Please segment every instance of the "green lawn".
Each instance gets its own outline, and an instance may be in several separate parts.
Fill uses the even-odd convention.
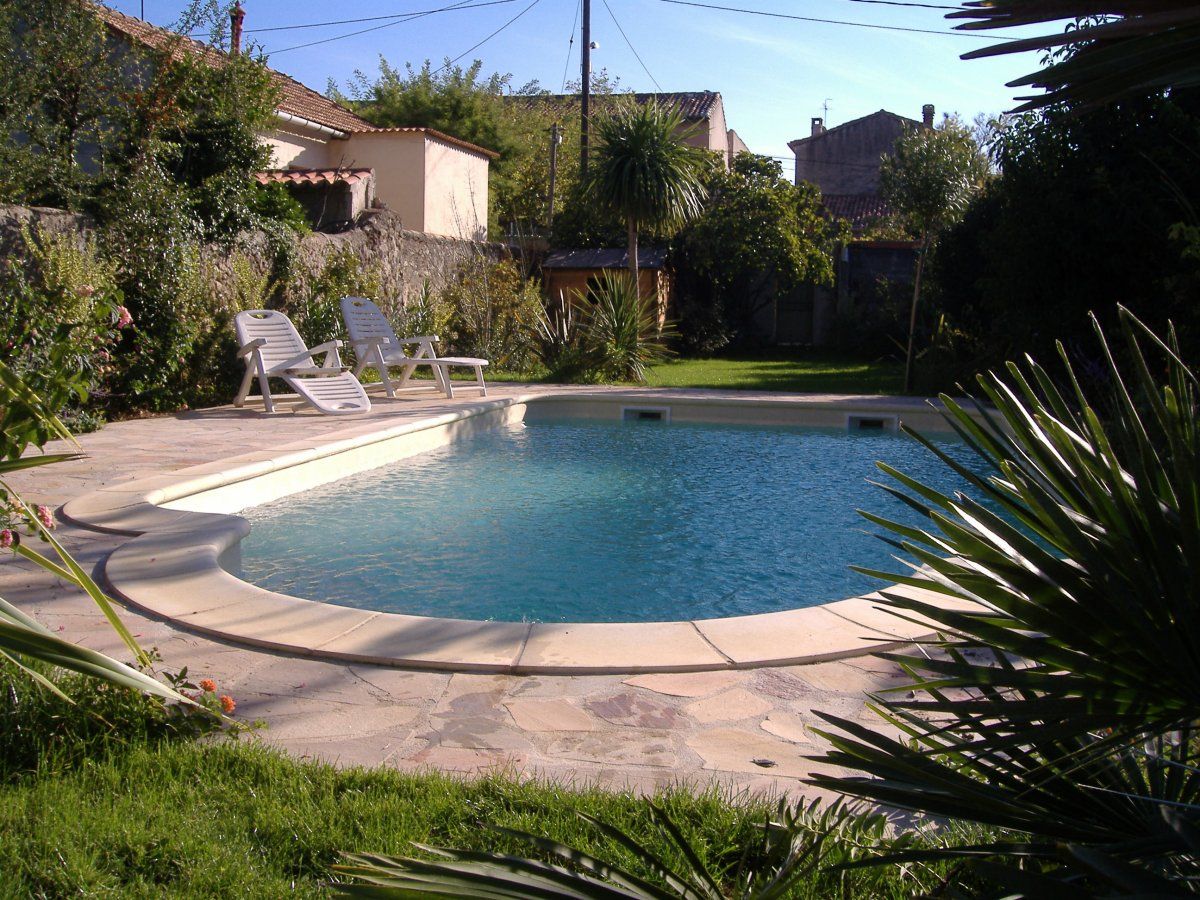
[[[797,392],[821,392],[863,394],[900,393],[902,385],[902,365],[891,361],[869,361],[817,354],[776,353],[705,359],[677,359],[655,367],[649,372],[648,383],[656,387],[686,387]]]
[[[647,384],[654,387],[735,389],[739,390],[865,394],[897,394],[902,392],[903,368],[901,363],[889,360],[872,361],[825,354],[776,352],[704,359],[676,359],[651,368]],[[540,381],[538,374],[485,373],[488,381]],[[452,377],[456,380],[474,377],[468,374],[455,372]]]
[[[667,844],[652,826],[645,802],[628,794],[564,788],[497,777],[469,782],[438,774],[411,775],[385,769],[347,769],[296,761],[243,740],[239,742],[136,744],[101,756],[91,755],[63,770],[23,776],[0,786],[0,897],[235,897],[328,896],[330,871],[341,849],[411,855],[412,841],[528,854],[530,848],[480,828],[487,821],[557,838],[650,875],[628,854],[574,814],[581,809],[627,830],[639,843],[664,853]],[[769,806],[734,803],[713,791],[697,794],[679,790],[660,796],[661,804],[690,837],[707,864],[721,868],[736,866],[746,846],[753,846]],[[936,883],[937,866],[917,878],[901,869],[887,867],[845,873],[828,871],[811,879],[795,897],[904,897]],[[834,863],[854,844],[873,842],[861,835],[853,841],[835,841]]]

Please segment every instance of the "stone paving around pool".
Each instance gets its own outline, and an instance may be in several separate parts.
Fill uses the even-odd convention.
[[[267,723],[248,740],[261,740],[293,754],[345,765],[383,765],[409,770],[429,767],[468,774],[499,770],[522,776],[543,776],[567,783],[593,783],[648,792],[676,782],[703,785],[715,781],[734,791],[816,795],[798,779],[831,767],[803,758],[820,750],[821,741],[808,730],[819,723],[815,709],[876,726],[879,721],[864,705],[863,693],[904,682],[896,667],[868,657],[789,667],[685,673],[580,676],[477,674],[418,671],[286,656],[218,642],[129,609],[122,616],[144,646],[158,648],[166,669],[188,668],[191,678],[211,677],[238,701],[238,717]],[[254,409],[220,408],[112,424],[80,439],[85,458],[20,473],[10,481],[27,501],[57,506],[87,491],[314,436],[331,434],[362,418],[343,420],[306,413],[266,416]],[[121,658],[124,649],[89,599],[28,564],[6,555],[0,565],[0,594],[65,637]],[[58,535],[86,568],[95,569],[129,537],[94,532],[63,523]],[[388,422],[446,412],[469,404],[471,400],[378,400],[370,418]],[[529,386],[500,384],[488,389],[494,398],[528,393]]]

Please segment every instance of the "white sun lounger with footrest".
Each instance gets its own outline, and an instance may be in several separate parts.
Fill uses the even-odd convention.
[[[257,377],[267,413],[273,413],[276,407],[268,385],[271,378],[282,379],[307,403],[323,413],[335,415],[369,412],[371,404],[358,379],[341,363],[338,351],[343,342],[335,340],[308,349],[287,315],[273,310],[249,310],[238,313],[234,323],[239,345],[238,356],[245,363],[246,371],[234,405],[243,406],[253,382]],[[316,357],[323,353],[325,359],[319,364]]]
[[[367,366],[377,368],[388,397],[395,398],[397,390],[406,388],[410,377],[418,366],[427,365],[432,368],[435,388],[442,391],[447,398],[454,398],[453,388],[448,370],[452,367],[464,367],[474,369],[476,383],[471,386],[483,396],[487,394],[482,369],[489,364],[485,359],[462,357],[438,357],[435,348],[437,335],[398,338],[386,317],[372,300],[355,297],[344,297],[340,303],[350,342],[356,357],[355,376],[360,375]],[[393,383],[388,370],[393,367],[402,369],[398,383]],[[417,351],[412,355],[405,353],[405,346],[417,345]]]

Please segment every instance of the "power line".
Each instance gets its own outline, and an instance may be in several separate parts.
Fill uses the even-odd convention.
[[[405,19],[459,8],[466,9],[503,3],[515,2],[515,0],[494,0],[494,2],[479,3],[472,6],[460,6],[456,4],[452,6],[435,9],[415,11],[386,15],[310,23],[275,26],[247,29],[244,33],[249,34],[315,28],[346,24],[360,24],[366,22],[388,21],[399,19]]]
[[[639,63],[644,71],[661,93],[662,87],[650,72],[636,49],[635,49],[607,0],[603,0],[604,5],[609,14],[628,47]]]
[[[809,17],[698,2],[694,0],[658,0],[664,3],[768,17],[782,19],[848,26],[880,30],[975,38],[987,40],[1018,40],[1016,38],[957,31],[947,31],[839,20]]]
[[[847,2],[854,2],[868,4],[892,6],[957,11],[961,11],[963,6],[953,5],[933,4],[917,2],[905,2],[905,0],[847,0]]]
[[[575,5],[575,11],[570,33],[566,60],[564,66],[561,91],[565,93],[566,89],[568,74],[573,48],[576,27],[578,23],[582,0],[579,0]]]
[[[446,63],[432,74],[436,75],[449,67],[477,49],[513,24],[538,4],[542,0],[532,0],[532,2],[517,14],[477,43]]]
[[[395,21],[389,21],[382,24],[332,37],[296,45],[278,50],[269,51],[269,55],[273,56],[285,52],[328,43],[395,26],[436,13],[444,12],[461,9],[474,8],[466,5],[467,0],[458,0],[458,2],[445,7],[410,14]],[[515,2],[515,0],[489,0],[475,6],[488,6],[503,3]]]

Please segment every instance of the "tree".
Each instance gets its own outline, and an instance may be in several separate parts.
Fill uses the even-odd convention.
[[[894,157],[884,158],[880,171],[882,192],[889,205],[903,218],[918,242],[916,267],[905,363],[905,391],[910,390],[915,336],[923,270],[930,247],[942,230],[961,218],[988,175],[988,162],[975,143],[971,131],[955,118],[947,117],[938,128],[919,128],[908,131],[897,140]]]
[[[715,164],[706,178],[708,197],[702,212],[680,235],[679,265],[681,286],[688,289],[680,303],[688,309],[681,318],[681,330],[696,350],[714,351],[745,330],[756,312],[779,295],[804,283],[831,284],[834,276],[833,249],[846,230],[830,222],[823,212],[818,190],[807,182],[796,185],[784,178],[781,163],[766,157],[742,153],[732,160],[729,171]]]
[[[0,199],[31,205],[43,205],[78,210],[100,179],[102,160],[115,142],[110,120],[123,85],[122,70],[108,43],[105,28],[85,4],[60,0],[32,0],[26,3],[0,3],[0,132]]]
[[[1080,108],[1095,109],[1125,98],[1141,97],[1167,89],[1182,90],[1200,88],[1200,7],[1190,0],[1154,0],[1148,3],[1125,0],[1073,0],[1051,4],[1041,0],[972,0],[963,4],[966,9],[949,14],[946,18],[974,20],[957,27],[967,30],[995,29],[1066,21],[1067,27],[1057,34],[1013,40],[962,55],[964,60],[1032,50],[1048,51],[1043,69],[1009,83],[1012,87],[1027,86],[1045,89],[1045,94],[1019,98],[1027,101],[1016,111],[1026,111],[1066,102]]]
[[[598,117],[592,123],[597,144],[589,159],[589,171],[584,188],[596,202],[624,220],[627,230],[629,267],[635,286],[638,282],[638,230],[644,225],[662,227],[680,225],[699,214],[706,194],[702,179],[706,163],[705,151],[685,143],[695,132],[685,127],[682,113],[654,102],[619,104],[611,114]]]

